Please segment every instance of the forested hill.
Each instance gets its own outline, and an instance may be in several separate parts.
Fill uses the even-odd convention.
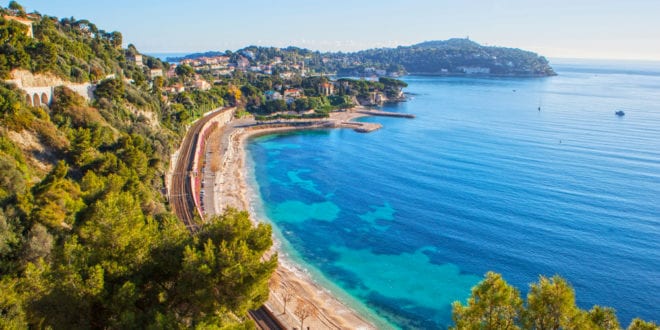
[[[272,63],[275,58],[302,64],[312,72],[327,74],[337,74],[341,76],[397,76],[405,74],[444,75],[454,76],[461,75],[532,76],[550,76],[556,74],[545,58],[535,53],[513,48],[483,46],[468,39],[455,38],[443,41],[428,41],[410,46],[400,46],[396,48],[379,48],[347,53],[339,52],[322,52],[294,47],[281,48],[249,46],[234,52],[230,51],[220,52],[215,51],[192,54],[182,57],[167,58],[173,61],[198,58],[204,56],[212,56],[225,55],[230,57],[232,62],[236,62],[239,57],[245,56],[255,65]]]
[[[365,66],[371,66],[385,69],[400,66],[408,73],[413,74],[444,75],[472,75],[539,76],[556,75],[545,58],[532,52],[511,48],[483,46],[468,39],[450,39],[445,41],[429,41],[409,46],[402,46],[395,48],[385,48],[365,50],[349,54],[349,59]]]
[[[103,31],[88,21],[29,13],[13,0],[7,9],[0,7],[0,82],[0,329],[116,329],[249,328],[253,326],[246,312],[261,305],[268,296],[268,280],[277,263],[276,256],[266,260],[260,259],[271,244],[271,228],[264,225],[253,227],[245,212],[230,212],[202,227],[193,237],[173,214],[162,192],[170,154],[176,149],[186,125],[204,110],[224,103],[220,90],[182,92],[170,97],[163,93],[163,78],[151,74],[167,64],[146,56],[139,61],[127,59],[137,54],[136,48],[122,49],[121,33]],[[72,82],[86,82],[95,86],[94,97],[87,99],[68,88]],[[45,93],[32,99],[25,91],[27,84],[53,93],[51,101]],[[28,80],[20,84],[6,82],[17,70]]]

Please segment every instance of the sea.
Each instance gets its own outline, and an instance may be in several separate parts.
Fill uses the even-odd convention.
[[[253,138],[247,145],[250,181],[254,192],[253,212],[262,220],[272,224],[282,260],[289,261],[372,320],[379,328],[442,329],[452,325],[451,305],[455,300],[465,303],[472,289],[488,271],[498,272],[525,297],[531,284],[543,276],[561,275],[574,287],[578,306],[588,310],[594,305],[614,307],[624,328],[635,316],[660,322],[660,62],[552,60],[557,76],[541,78],[510,78],[406,76],[408,101],[385,106],[382,110],[416,114],[415,119],[374,117],[360,119],[383,124],[383,129],[365,135],[348,129],[304,131]]]

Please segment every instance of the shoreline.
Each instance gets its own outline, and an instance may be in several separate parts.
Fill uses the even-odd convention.
[[[246,147],[249,140],[261,136],[286,132],[316,129],[350,128],[355,129],[353,120],[371,115],[362,111],[367,109],[359,106],[356,110],[332,113],[330,119],[317,120],[318,125],[269,127],[249,126],[249,120],[234,120],[216,130],[209,136],[204,153],[207,160],[204,168],[205,194],[204,198],[205,214],[211,215],[220,213],[228,207],[249,211],[252,222],[271,222],[256,218],[259,216],[255,205],[259,204],[258,193],[249,181]],[[375,323],[379,323],[377,315],[369,315],[365,305],[361,314],[352,306],[361,305],[357,300],[346,293],[340,294],[334,291],[342,290],[320,274],[313,274],[291,258],[283,248],[284,243],[280,237],[275,237],[270,253],[278,253],[279,262],[270,284],[270,294],[266,305],[279,320],[289,328],[298,328],[301,322],[292,314],[296,307],[296,299],[301,298],[312,304],[319,315],[305,319],[305,326],[314,329],[378,329]],[[283,286],[293,289],[295,297],[286,304],[286,314],[282,314],[283,308],[281,294]],[[322,277],[325,285],[320,284],[311,277],[315,275]],[[347,304],[344,300],[352,300],[353,304]],[[328,121],[335,125],[328,125]]]

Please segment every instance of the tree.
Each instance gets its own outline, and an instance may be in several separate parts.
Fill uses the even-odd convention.
[[[192,78],[194,75],[194,70],[190,65],[184,64],[185,65],[180,65],[176,67],[175,72],[178,76],[184,79],[187,78]]]
[[[255,228],[250,221],[247,212],[240,212],[234,209],[228,209],[223,215],[209,219],[210,223],[202,227],[196,238],[185,246],[181,264],[177,269],[178,274],[173,289],[168,292],[168,301],[172,310],[183,323],[190,327],[203,323],[222,324],[224,316],[246,317],[248,310],[260,307],[268,298],[268,281],[277,264],[277,255],[262,261],[262,257],[272,244],[272,232],[270,226],[261,223]],[[184,322],[196,322],[189,325]]]
[[[283,313],[281,314],[286,314],[286,309],[287,303],[291,301],[295,296],[295,292],[291,286],[287,285],[282,285],[279,292],[283,302]]]
[[[642,320],[638,318],[636,318],[631,321],[631,323],[627,329],[628,330],[657,330],[659,329],[658,325],[653,322],[649,322]]]
[[[306,300],[299,298],[297,301],[297,305],[294,314],[299,318],[300,322],[300,329],[303,329],[305,319],[312,317],[317,315],[317,310],[315,306],[314,306]]]
[[[556,330],[562,328],[570,328],[580,312],[575,303],[575,297],[574,290],[566,280],[557,275],[550,278],[540,276],[538,284],[534,283],[530,285],[530,291],[527,297],[527,307],[524,316],[524,324],[526,329],[551,330]]]
[[[113,31],[112,33],[111,31],[111,36],[110,40],[112,44],[115,48],[121,48],[122,43],[123,41],[123,37],[121,33],[117,31]]]
[[[621,328],[614,309],[609,307],[594,306],[588,313],[588,317],[591,322],[600,329],[605,330],[615,330]]]
[[[507,284],[502,278],[500,274],[488,272],[484,280],[475,286],[472,290],[471,296],[468,300],[467,306],[463,306],[460,302],[453,302],[453,318],[456,325],[456,329],[486,329],[490,330],[503,329],[518,329],[517,323],[522,307],[522,302],[519,292],[513,287]]]
[[[8,4],[8,8],[13,11],[17,13],[15,14],[21,15],[25,15],[25,12],[24,7],[17,2],[16,1],[12,1]]]
[[[2,277],[0,280],[0,300],[0,329],[27,329],[28,325],[25,316],[21,294],[16,288],[17,281],[8,277]]]
[[[123,99],[124,93],[124,85],[123,81],[119,78],[113,79],[106,79],[100,82],[97,86],[94,92],[95,96],[99,99],[102,98],[106,98],[111,101],[119,102]]]

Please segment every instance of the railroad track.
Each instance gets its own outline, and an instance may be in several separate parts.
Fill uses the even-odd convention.
[[[217,113],[203,117],[194,123],[187,132],[182,144],[172,178],[170,197],[170,202],[176,215],[185,225],[191,233],[197,232],[197,225],[195,222],[195,217],[196,209],[190,177],[194,174],[196,169],[192,168],[196,150],[195,149],[201,130],[207,122],[217,115],[223,112],[219,110]]]
[[[170,202],[174,212],[192,234],[196,233],[198,229],[198,225],[195,221],[196,205],[190,178],[197,170],[192,168],[196,151],[195,148],[200,137],[201,130],[207,122],[223,112],[223,109],[213,114],[201,118],[193,124],[187,132],[182,144],[172,178],[170,194]],[[286,329],[274,316],[266,307],[263,306],[258,309],[248,313],[260,329],[267,330],[282,330]]]

